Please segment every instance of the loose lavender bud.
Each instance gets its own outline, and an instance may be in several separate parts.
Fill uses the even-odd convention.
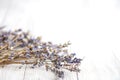
[[[59,79],[60,78],[64,78],[64,72],[63,71],[59,71],[58,74]]]
[[[33,69],[36,67],[32,66],[30,67]]]

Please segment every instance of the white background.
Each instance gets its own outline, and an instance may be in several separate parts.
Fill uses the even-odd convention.
[[[118,0],[0,0],[0,25],[6,25],[7,29],[11,29],[13,30],[19,28],[21,28],[26,31],[28,30],[32,32],[30,33],[35,36],[42,36],[42,40],[45,41],[51,41],[54,43],[63,43],[69,41],[73,44],[70,47],[70,52],[76,52],[78,56],[82,58],[85,56],[85,58],[81,65],[82,71],[80,75],[81,75],[83,80],[119,80],[120,78],[120,64],[119,60],[120,54],[120,1]]]

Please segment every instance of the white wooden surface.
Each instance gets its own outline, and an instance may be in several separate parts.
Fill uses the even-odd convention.
[[[81,69],[82,70],[80,74],[79,75],[80,80],[120,80],[120,11],[118,7],[114,4],[120,4],[119,0],[0,0],[0,25],[7,25],[9,29],[13,30],[17,28],[21,28],[25,30],[31,30],[33,35],[39,35],[43,36],[43,40],[56,42],[60,43],[63,42],[70,40],[72,43],[72,51],[78,53],[78,57],[85,56],[85,60],[82,62]],[[0,70],[0,80],[22,80],[23,78],[23,74],[24,68],[20,69],[16,67],[10,66],[8,66]],[[44,79],[50,80],[54,79],[54,74],[46,72],[45,72],[40,69],[40,73],[38,69],[31,69],[27,68],[26,73],[27,71],[25,78],[27,80],[28,79],[33,80],[38,79],[46,80]],[[74,80],[72,79],[77,77],[73,74],[66,73],[66,75],[65,80]]]
[[[5,68],[0,68],[0,80],[58,80],[55,75],[51,72],[50,71],[46,71],[44,67],[38,68],[33,68],[35,69],[30,68],[30,65],[27,65],[27,68],[26,65],[22,66],[20,70],[19,67],[22,65],[9,65],[7,66],[3,67]],[[62,80],[77,80],[76,77],[76,73],[71,72],[67,71],[65,71],[65,78]],[[26,71],[25,72],[25,67],[26,67]],[[24,74],[25,73],[25,76]]]

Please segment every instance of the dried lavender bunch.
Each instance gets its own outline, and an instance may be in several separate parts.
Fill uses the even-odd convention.
[[[55,73],[58,77],[63,78],[64,78],[64,71],[63,73],[62,69],[66,69],[70,71],[78,72],[80,71],[79,66],[82,60],[83,59],[77,58],[74,56],[77,54],[73,53],[68,53],[68,50],[65,48],[68,47],[71,43],[68,41],[67,43],[61,44],[54,44],[51,42],[45,42],[41,41],[41,37],[34,38],[27,32],[22,31],[22,29],[18,29],[13,31],[7,31],[3,30],[4,28],[5,27],[0,27],[0,65],[17,64],[31,64],[33,65],[32,68],[36,67],[34,66],[38,66],[40,67],[44,65],[45,66],[47,71],[50,70]]]

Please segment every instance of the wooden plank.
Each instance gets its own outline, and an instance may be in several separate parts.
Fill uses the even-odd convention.
[[[53,73],[50,71],[46,71],[45,67],[44,66],[42,67],[36,67],[33,69],[32,70],[31,65],[26,65],[28,66],[24,65],[20,65],[16,64],[18,65],[8,65],[3,68],[0,68],[0,80],[77,80],[76,77],[76,73],[74,72],[72,72],[65,70],[65,78],[63,79],[57,79],[57,78],[54,73]],[[20,66],[22,66],[21,69],[20,68],[19,70]],[[26,67],[26,71],[25,72],[25,67]],[[25,76],[24,74],[25,73]]]
[[[8,65],[3,68],[0,68],[0,80],[22,80],[23,79],[24,67],[23,65],[22,69],[19,69],[19,66],[21,65]]]
[[[48,71],[45,70],[45,67],[42,67],[38,68],[40,67],[32,69],[31,70],[30,66],[26,66],[28,67],[26,71],[26,73],[25,80],[54,80],[55,77],[53,76],[55,76],[52,72]],[[30,77],[30,75],[31,75],[31,76]]]

